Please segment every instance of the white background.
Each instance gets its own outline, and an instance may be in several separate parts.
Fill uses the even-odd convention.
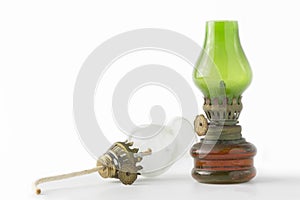
[[[300,174],[299,165],[299,105],[300,100],[299,89],[299,48],[300,44],[299,9],[297,1],[210,1],[155,1],[131,1],[126,1],[9,1],[0,3],[0,143],[1,162],[0,179],[1,186],[0,199],[110,199],[129,198],[150,199],[162,197],[194,199],[204,198],[259,199],[270,197],[279,198],[299,199]],[[249,183],[238,185],[205,185],[196,183],[189,174],[193,164],[188,154],[163,176],[152,179],[140,179],[132,186],[124,186],[115,181],[103,180],[96,174],[41,186],[45,189],[45,195],[36,197],[31,190],[31,183],[38,177],[84,169],[93,166],[95,162],[81,144],[76,132],[72,111],[72,95],[76,78],[82,64],[88,55],[100,44],[111,37],[120,33],[140,28],[158,28],[169,29],[183,34],[202,45],[204,37],[205,20],[233,19],[239,21],[241,42],[255,74],[252,84],[244,94],[244,108],[240,121],[243,127],[243,135],[258,147],[258,154],[255,159],[258,172],[257,177]],[[137,109],[130,108],[132,118],[138,119],[143,113],[134,111],[144,107],[136,102]],[[195,89],[200,101],[202,101],[200,92]],[[111,124],[112,131],[115,127]]]

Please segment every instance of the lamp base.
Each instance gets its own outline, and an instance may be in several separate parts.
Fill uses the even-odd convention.
[[[235,140],[210,140],[202,139],[191,148],[191,154],[194,159],[194,167],[192,171],[192,176],[198,181],[202,183],[223,184],[235,183],[239,183],[246,182],[252,179],[256,175],[256,171],[253,162],[253,158],[256,153],[256,149],[254,145],[246,141],[242,138]]]

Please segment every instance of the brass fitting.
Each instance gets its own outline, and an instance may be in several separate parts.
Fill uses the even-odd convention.
[[[97,162],[97,166],[103,166],[98,172],[102,178],[116,178],[120,180],[123,184],[128,185],[132,184],[137,178],[137,175],[141,175],[138,171],[144,168],[140,165],[136,166],[137,162],[141,161],[143,157],[151,154],[151,149],[146,150],[148,151],[138,153],[139,149],[135,148],[131,149],[130,146],[132,146],[134,142],[128,142],[127,140],[124,142],[118,142],[114,143],[104,155],[99,158]]]

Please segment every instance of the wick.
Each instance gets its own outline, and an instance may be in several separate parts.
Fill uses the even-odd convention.
[[[142,152],[137,153],[133,156],[137,157],[141,157],[140,158],[151,155],[152,153],[152,149],[148,148],[148,149]]]
[[[75,172],[59,175],[47,177],[41,178],[35,181],[33,185],[35,192],[37,195],[41,194],[41,190],[42,189],[38,188],[39,183],[40,184],[53,181],[61,180],[84,175],[93,173],[98,171],[105,167],[103,166],[98,166],[93,168],[81,171]]]
[[[219,84],[220,86],[220,88],[226,88],[226,85],[224,81],[222,79]]]
[[[142,156],[148,156],[152,154],[152,149],[148,148],[146,151],[142,152],[141,151]]]

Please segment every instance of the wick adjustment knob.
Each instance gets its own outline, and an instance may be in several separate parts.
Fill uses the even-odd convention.
[[[194,128],[195,132],[199,135],[197,136],[203,136],[207,133],[208,129],[208,122],[204,115],[202,113],[201,115],[197,115],[194,121]]]

